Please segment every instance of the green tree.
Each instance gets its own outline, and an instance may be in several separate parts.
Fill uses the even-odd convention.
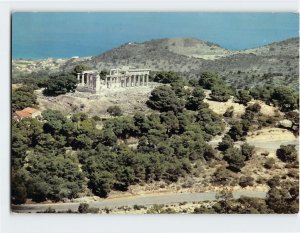
[[[12,125],[12,143],[11,147],[12,157],[12,165],[15,166],[21,167],[24,165],[25,161],[24,161],[26,154],[27,150],[29,149],[30,141],[28,137],[27,136],[26,132],[23,131],[16,127],[17,126]]]
[[[297,183],[290,185],[292,184],[283,184],[281,183],[279,187],[273,187],[268,191],[266,201],[268,207],[278,214],[294,214],[299,212],[299,186],[298,181]]]
[[[228,101],[230,97],[230,91],[229,91],[227,86],[223,85],[216,85],[212,87],[211,90],[210,98],[215,101],[224,102]]]
[[[51,189],[49,184],[41,178],[39,177],[35,177],[32,179],[32,183],[30,183],[29,189],[31,190],[30,194],[29,194],[33,201],[40,202],[47,200],[47,196],[50,192]]]
[[[243,125],[239,122],[235,122],[230,129],[228,133],[228,134],[232,139],[236,141],[241,139],[245,134],[245,133],[243,129]]]
[[[120,107],[118,106],[110,106],[109,108],[108,106],[107,112],[112,116],[120,116],[122,115],[122,111]]]
[[[43,93],[46,95],[53,96],[55,96],[68,93],[69,92],[74,92],[77,86],[77,79],[74,75],[70,74],[66,74],[62,73],[62,74],[55,75],[50,77],[47,83]]]
[[[95,172],[91,174],[89,184],[90,187],[95,194],[101,197],[107,197],[113,186],[114,182],[114,175],[107,171],[98,171],[100,172]]]
[[[214,86],[220,83],[220,79],[216,73],[210,72],[206,72],[202,73],[199,79],[199,85],[206,89],[207,89],[211,90]]]
[[[72,143],[72,147],[75,149],[90,149],[92,146],[93,142],[87,135],[83,134],[79,134],[76,138],[75,137]]]
[[[255,152],[255,147],[248,144],[249,143],[244,143],[241,147],[242,154],[244,155],[246,160],[250,160],[254,154]]]
[[[190,93],[188,89],[185,89],[185,83],[181,80],[179,81],[178,81],[171,83],[171,87],[173,91],[174,91],[176,96],[179,98],[186,98],[189,94]]]
[[[134,183],[135,178],[135,174],[133,169],[131,167],[127,166],[125,167],[121,167],[117,170],[116,174],[116,178],[117,182],[116,181],[115,187],[119,190],[123,191],[127,191],[129,185]]]
[[[21,110],[27,107],[35,107],[38,105],[36,93],[35,95],[33,88],[27,86],[23,86],[15,90],[12,90],[12,103],[11,101],[12,107],[12,112],[14,112],[18,110]]]
[[[234,112],[234,108],[235,107],[232,106],[228,107],[223,115],[225,117],[233,117]]]
[[[228,162],[228,168],[233,171],[238,173],[245,164],[245,162],[244,162],[246,158],[245,157],[242,153],[240,149],[232,147],[232,148],[227,149],[224,153],[224,155],[223,159]]]
[[[186,104],[186,108],[189,110],[193,110],[194,111],[199,110],[203,100],[204,100],[205,96],[204,90],[200,87],[195,87],[195,88],[192,93],[192,94],[188,99]]]
[[[216,198],[219,202],[218,201],[219,206],[217,207],[216,205],[212,207],[216,210],[216,212],[220,213],[224,213],[226,214],[230,213],[233,197],[233,195],[231,191],[225,188],[220,192],[216,194]]]
[[[78,212],[81,213],[88,213],[89,205],[90,204],[84,203],[80,203],[78,208]]]
[[[295,147],[295,145],[281,145],[279,149],[277,149],[276,154],[278,158],[284,162],[293,162],[297,160],[297,157],[298,153]]]
[[[273,102],[277,103],[281,108],[282,111],[288,111],[292,110],[297,109],[299,99],[294,91],[288,87],[284,86],[278,86],[280,87],[275,87],[273,92],[271,95],[272,100],[273,98]]]
[[[112,146],[116,144],[117,140],[117,138],[115,134],[112,129],[104,129],[102,132],[101,141],[104,145],[108,146]]]
[[[31,178],[29,183],[27,187],[28,198],[31,198],[35,201],[43,201],[48,199],[57,201],[63,198],[73,198],[78,196],[78,193],[82,191],[83,176],[79,168],[79,163],[69,154],[64,153],[62,154],[58,154],[52,151],[36,151],[34,156],[30,157],[26,168],[29,173]]]
[[[19,169],[19,168],[16,170],[12,169],[11,184],[11,191],[12,203],[17,204],[23,204],[26,202],[27,198],[27,189],[28,183],[30,180],[30,178],[28,172],[23,168]]]
[[[252,100],[250,99],[252,98],[250,94],[249,90],[239,90],[236,96],[238,101],[240,104],[247,105],[248,102]]]
[[[167,86],[161,86],[157,87],[152,91],[148,101],[147,100],[147,105],[151,108],[157,110],[161,112],[165,112],[172,111],[176,114],[183,111],[184,107],[184,105],[183,101],[177,98],[174,91],[169,87]]]
[[[260,104],[259,103],[255,103],[251,105],[249,105],[246,109],[246,111],[250,111],[255,113],[259,113],[261,108]]]
[[[43,119],[47,122],[45,122],[43,127],[45,132],[53,135],[58,133],[62,128],[63,124],[67,122],[67,118],[63,116],[61,112],[56,110],[46,110],[42,112],[42,115]]]
[[[155,82],[164,83],[164,84],[177,82],[181,80],[181,79],[178,75],[177,73],[170,71],[162,71],[160,72],[159,72],[155,75],[154,80]]]
[[[218,145],[218,149],[221,151],[225,151],[230,148],[233,147],[234,143],[233,145],[234,142],[228,134],[225,134],[222,140]]]
[[[77,75],[77,73],[81,73],[82,72],[90,69],[91,68],[87,66],[82,64],[78,64],[80,65],[76,65],[74,68],[73,73],[75,75]]]
[[[220,117],[221,116],[219,116],[211,110],[207,108],[203,108],[205,109],[200,109],[196,118],[203,131],[204,131],[208,134],[214,136],[220,134],[225,128],[225,126]]]
[[[168,111],[170,112],[166,112],[162,113],[160,117],[161,119],[162,124],[164,124],[166,129],[167,129],[167,134],[170,135],[177,133],[179,129],[179,122],[177,118],[172,111]]]
[[[133,117],[133,121],[135,126],[136,126],[137,130],[137,134],[140,136],[146,134],[151,127],[150,128],[149,122],[147,118],[144,114],[140,113],[136,113]]]

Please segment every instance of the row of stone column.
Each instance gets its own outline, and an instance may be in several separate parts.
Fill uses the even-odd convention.
[[[114,77],[110,76],[109,77],[105,77],[105,85],[108,87],[112,87],[113,83],[115,85],[119,84],[120,87],[124,87],[141,86],[148,86],[149,80],[149,75],[145,74],[146,75],[134,75],[122,77],[123,76],[118,76]]]
[[[104,82],[104,87],[110,88],[119,87],[123,87],[144,86],[148,86],[149,81],[149,77],[148,73],[143,75],[117,76],[106,76]],[[78,82],[81,87],[87,87],[93,90],[97,90],[100,89],[101,83],[99,74],[98,73],[96,77],[94,74],[84,73],[86,74],[78,73],[77,76]],[[102,84],[103,86],[103,81]]]
[[[86,86],[90,88],[95,90],[96,88],[97,90],[97,86],[100,85],[100,77],[98,74],[95,78],[93,75],[89,74],[82,74],[78,73],[77,75],[77,79],[78,81],[81,85],[82,86]]]

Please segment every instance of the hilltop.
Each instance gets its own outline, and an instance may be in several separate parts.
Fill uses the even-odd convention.
[[[27,73],[45,71],[48,73],[60,71],[68,71],[72,69],[78,64],[85,64],[92,68],[101,70],[124,66],[131,66],[139,68],[147,67],[153,71],[166,70],[170,70],[182,73],[188,79],[193,78],[205,71],[215,71],[219,73],[226,82],[240,88],[247,86],[253,86],[257,84],[271,84],[288,85],[296,89],[298,88],[299,63],[299,38],[293,38],[279,42],[256,48],[246,50],[236,51],[225,49],[216,44],[192,38],[168,38],[151,40],[141,43],[130,42],[94,57],[80,58],[75,58],[63,60],[61,59],[57,60],[51,59],[40,61],[32,61],[16,60],[12,62],[13,76],[17,77],[21,73]]]

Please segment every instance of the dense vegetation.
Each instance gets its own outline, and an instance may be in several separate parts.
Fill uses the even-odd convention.
[[[74,114],[71,118],[67,118],[57,111],[48,110],[43,112],[43,122],[35,119],[25,119],[19,122],[13,122],[12,156],[13,172],[13,183],[15,188],[23,191],[22,199],[18,194],[13,200],[17,203],[24,202],[24,196],[39,201],[47,199],[58,200],[62,198],[76,197],[83,189],[83,176],[88,178],[88,187],[97,195],[103,197],[107,196],[111,189],[126,190],[129,185],[144,181],[164,180],[173,182],[191,172],[192,162],[198,160],[208,161],[214,158],[214,151],[206,142],[213,136],[221,133],[224,128],[222,119],[204,105],[199,111],[186,111],[185,106],[185,99],[178,98],[171,87],[163,86],[153,90],[148,104],[161,111],[148,116],[138,113],[132,117],[127,116],[114,118],[105,122],[102,130],[95,129],[96,121],[83,113]],[[126,146],[126,140],[131,137],[138,138],[138,144],[136,149]],[[188,97],[189,101],[198,95],[194,90],[193,95]],[[79,168],[80,163],[82,167],[82,173]],[[53,163],[53,167],[46,165]],[[55,190],[59,186],[61,191]],[[200,98],[197,104],[201,105]],[[48,176],[53,178],[46,180]]]
[[[14,112],[18,110],[21,110],[27,107],[36,107],[38,103],[37,102],[37,97],[34,93],[34,89],[32,87],[26,86],[22,86],[18,88],[13,90],[12,91],[12,112]]]
[[[290,88],[286,86],[274,86],[267,85],[263,86],[258,86],[250,90],[250,95],[255,99],[259,99],[265,101],[266,103],[275,105],[280,107],[281,111],[287,112],[298,108],[299,106],[299,97],[298,93],[294,91]]]
[[[280,87],[274,87],[266,97],[263,89],[256,89],[237,91],[225,84],[217,74],[207,72],[201,75],[194,87],[188,86],[178,75],[171,72],[162,72],[155,77],[158,81],[167,84],[154,88],[146,104],[154,111],[148,115],[138,112],[132,116],[123,116],[119,106],[111,106],[106,111],[114,117],[103,121],[97,116],[91,117],[84,113],[77,113],[66,117],[61,111],[47,110],[42,113],[42,120],[32,119],[26,119],[12,122],[12,202],[18,204],[23,203],[29,198],[38,202],[49,200],[57,201],[66,198],[70,199],[80,196],[92,194],[102,197],[107,197],[112,190],[126,191],[130,185],[148,183],[155,181],[176,182],[179,178],[194,175],[194,171],[204,165],[211,164],[215,161],[226,165],[216,167],[211,179],[212,184],[219,185],[229,185],[231,177],[236,177],[254,154],[254,147],[242,142],[240,147],[235,147],[233,142],[243,140],[252,127],[261,127],[260,104],[248,105],[245,112],[240,119],[233,119],[231,110],[226,111],[226,120],[208,108],[207,104],[203,102],[205,95],[204,89],[211,89],[210,99],[221,101],[227,101],[231,95],[236,95],[236,101],[245,105],[253,98],[261,99],[271,104],[276,104],[284,110],[292,110],[298,106],[293,99],[297,96],[286,89],[279,95]],[[55,95],[62,94],[73,90],[76,86],[73,75],[60,74],[50,77],[45,90]],[[297,199],[297,193],[293,194],[293,200],[286,200],[279,189],[283,186],[279,183],[271,188],[269,196],[274,198],[269,198],[253,211],[267,211],[279,213],[283,210],[275,210],[276,201],[281,200],[284,206],[294,206]],[[13,92],[12,107],[16,110],[37,104],[33,89],[24,86]],[[297,159],[294,146],[282,146],[277,152],[278,158],[292,167]],[[216,149],[207,144],[213,137],[224,133],[226,123],[230,128]],[[242,176],[235,182],[242,187],[253,185],[254,179],[249,176]],[[230,213],[235,211],[224,207],[223,197],[220,197],[219,207],[214,208],[214,212],[221,213]],[[87,206],[81,205],[79,212],[87,212],[95,210],[89,210]],[[241,199],[243,205],[247,205],[254,200]],[[269,160],[265,166],[270,168],[274,165]],[[296,120],[295,116],[289,112],[290,118]],[[194,212],[207,211],[201,209]],[[136,141],[134,145],[129,141]]]
[[[55,96],[68,93],[69,92],[74,92],[77,86],[77,79],[75,75],[71,74],[67,74],[61,73],[63,74],[57,74],[50,77],[45,85],[44,94],[46,95]]]

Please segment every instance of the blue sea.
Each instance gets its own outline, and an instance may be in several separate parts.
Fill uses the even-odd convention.
[[[298,14],[294,13],[60,13],[20,13],[12,14],[12,55],[13,59],[22,58],[30,59],[59,58],[69,58],[75,56],[90,56],[97,55],[128,42],[142,42],[153,39],[177,37],[191,37],[216,43],[225,48],[234,50],[238,50],[262,46],[277,41],[299,36],[299,19]]]

